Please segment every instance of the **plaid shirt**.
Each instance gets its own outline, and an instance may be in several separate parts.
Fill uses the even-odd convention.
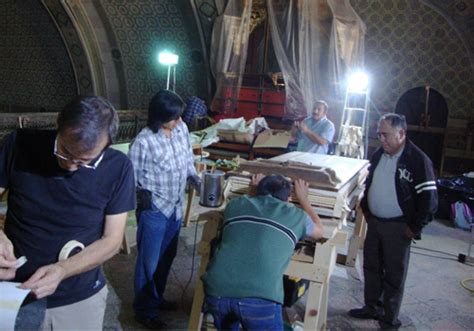
[[[187,101],[187,105],[182,117],[184,122],[189,126],[191,126],[194,118],[200,116],[206,116],[207,114],[207,108],[203,100],[195,96],[191,96]]]
[[[170,217],[176,208],[176,218],[180,220],[183,216],[183,203],[184,193],[187,177],[196,174],[188,129],[184,123],[180,122],[176,128],[172,130],[170,138],[166,136],[161,129],[155,134],[146,126],[138,135],[130,148],[129,155],[134,167],[136,186],[151,191],[153,196],[152,202],[166,217]]]

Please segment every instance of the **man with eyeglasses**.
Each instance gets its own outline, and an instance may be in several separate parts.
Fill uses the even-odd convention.
[[[135,208],[134,172],[131,162],[123,153],[108,148],[118,129],[118,116],[112,105],[102,97],[78,97],[58,113],[57,130],[20,129],[8,135],[0,148],[0,193],[8,192],[8,206],[4,233],[0,230],[0,279],[11,279],[22,283],[20,287],[30,289],[37,299],[45,298],[47,307],[41,329],[45,330],[66,329],[102,329],[107,293],[107,288],[101,265],[118,252],[122,242],[127,213]],[[16,262],[21,255],[27,258],[27,263],[17,269]]]
[[[415,145],[406,136],[407,125],[404,115],[390,113],[382,116],[379,121],[377,135],[382,145],[372,156],[364,197],[361,204],[368,225],[368,229],[364,246],[364,290],[365,306],[359,309],[353,309],[348,312],[350,316],[361,319],[377,319],[382,329],[397,329],[402,325],[398,318],[404,290],[404,285],[408,269],[411,243],[413,239],[420,239],[421,229],[432,220],[437,208],[437,192],[435,178],[431,160]]]
[[[295,144],[296,142],[296,151],[308,152],[322,154],[328,154],[330,144],[334,138],[335,130],[334,124],[327,118],[328,106],[326,102],[322,100],[319,100],[314,103],[312,115],[304,120],[295,122],[292,128],[290,143]]]
[[[138,224],[137,237],[137,256],[135,272],[135,294],[134,303],[135,319],[143,325],[151,329],[161,329],[166,327],[166,323],[160,318],[158,310],[172,310],[176,308],[176,303],[168,301],[163,296],[171,266],[177,252],[179,234],[183,217],[183,203],[185,187],[188,177],[192,180],[196,188],[199,189],[199,182],[194,165],[194,160],[187,126],[180,118],[186,104],[177,94],[168,90],[161,90],[150,101],[148,112],[147,126],[140,132],[131,146],[129,155],[134,167],[138,196],[137,220]]]

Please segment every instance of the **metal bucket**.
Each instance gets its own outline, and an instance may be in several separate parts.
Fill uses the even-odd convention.
[[[200,198],[200,204],[204,206],[211,207],[216,207],[220,206],[223,202],[223,196],[224,178],[225,172],[218,170],[212,171],[208,170],[203,172],[202,176]]]

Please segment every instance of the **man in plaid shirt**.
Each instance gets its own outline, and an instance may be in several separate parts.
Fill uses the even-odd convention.
[[[149,105],[147,126],[138,135],[132,145],[129,154],[134,167],[138,197],[137,220],[138,224],[137,241],[138,252],[135,271],[135,291],[134,308],[136,320],[148,327],[161,329],[167,325],[158,316],[158,309],[176,309],[176,304],[165,300],[163,296],[169,271],[177,251],[178,239],[183,216],[183,201],[186,182],[189,176],[192,183],[198,185],[199,181],[194,165],[188,129],[181,119],[181,115],[185,105],[181,98],[173,92],[166,90],[162,90],[153,97]]]
[[[207,109],[206,105],[203,100],[195,96],[191,96],[187,101],[185,110],[182,117],[184,122],[192,129],[192,127],[193,121],[195,117],[199,117],[206,116],[207,114]]]

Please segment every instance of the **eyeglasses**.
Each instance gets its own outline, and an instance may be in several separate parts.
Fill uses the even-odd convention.
[[[319,107],[317,107],[312,110],[312,113],[313,115],[316,114],[324,113],[325,112],[325,108],[321,106]]]
[[[380,138],[384,137],[382,138],[386,139],[395,135],[397,133],[389,132],[377,132],[376,134],[378,139],[382,139]]]
[[[81,160],[72,159],[72,158],[62,155],[61,154],[57,152],[57,137],[55,138],[53,154],[57,157],[72,164],[89,169],[95,170],[98,166],[102,160],[104,155],[104,151],[101,153],[97,160],[92,165],[88,164]]]

